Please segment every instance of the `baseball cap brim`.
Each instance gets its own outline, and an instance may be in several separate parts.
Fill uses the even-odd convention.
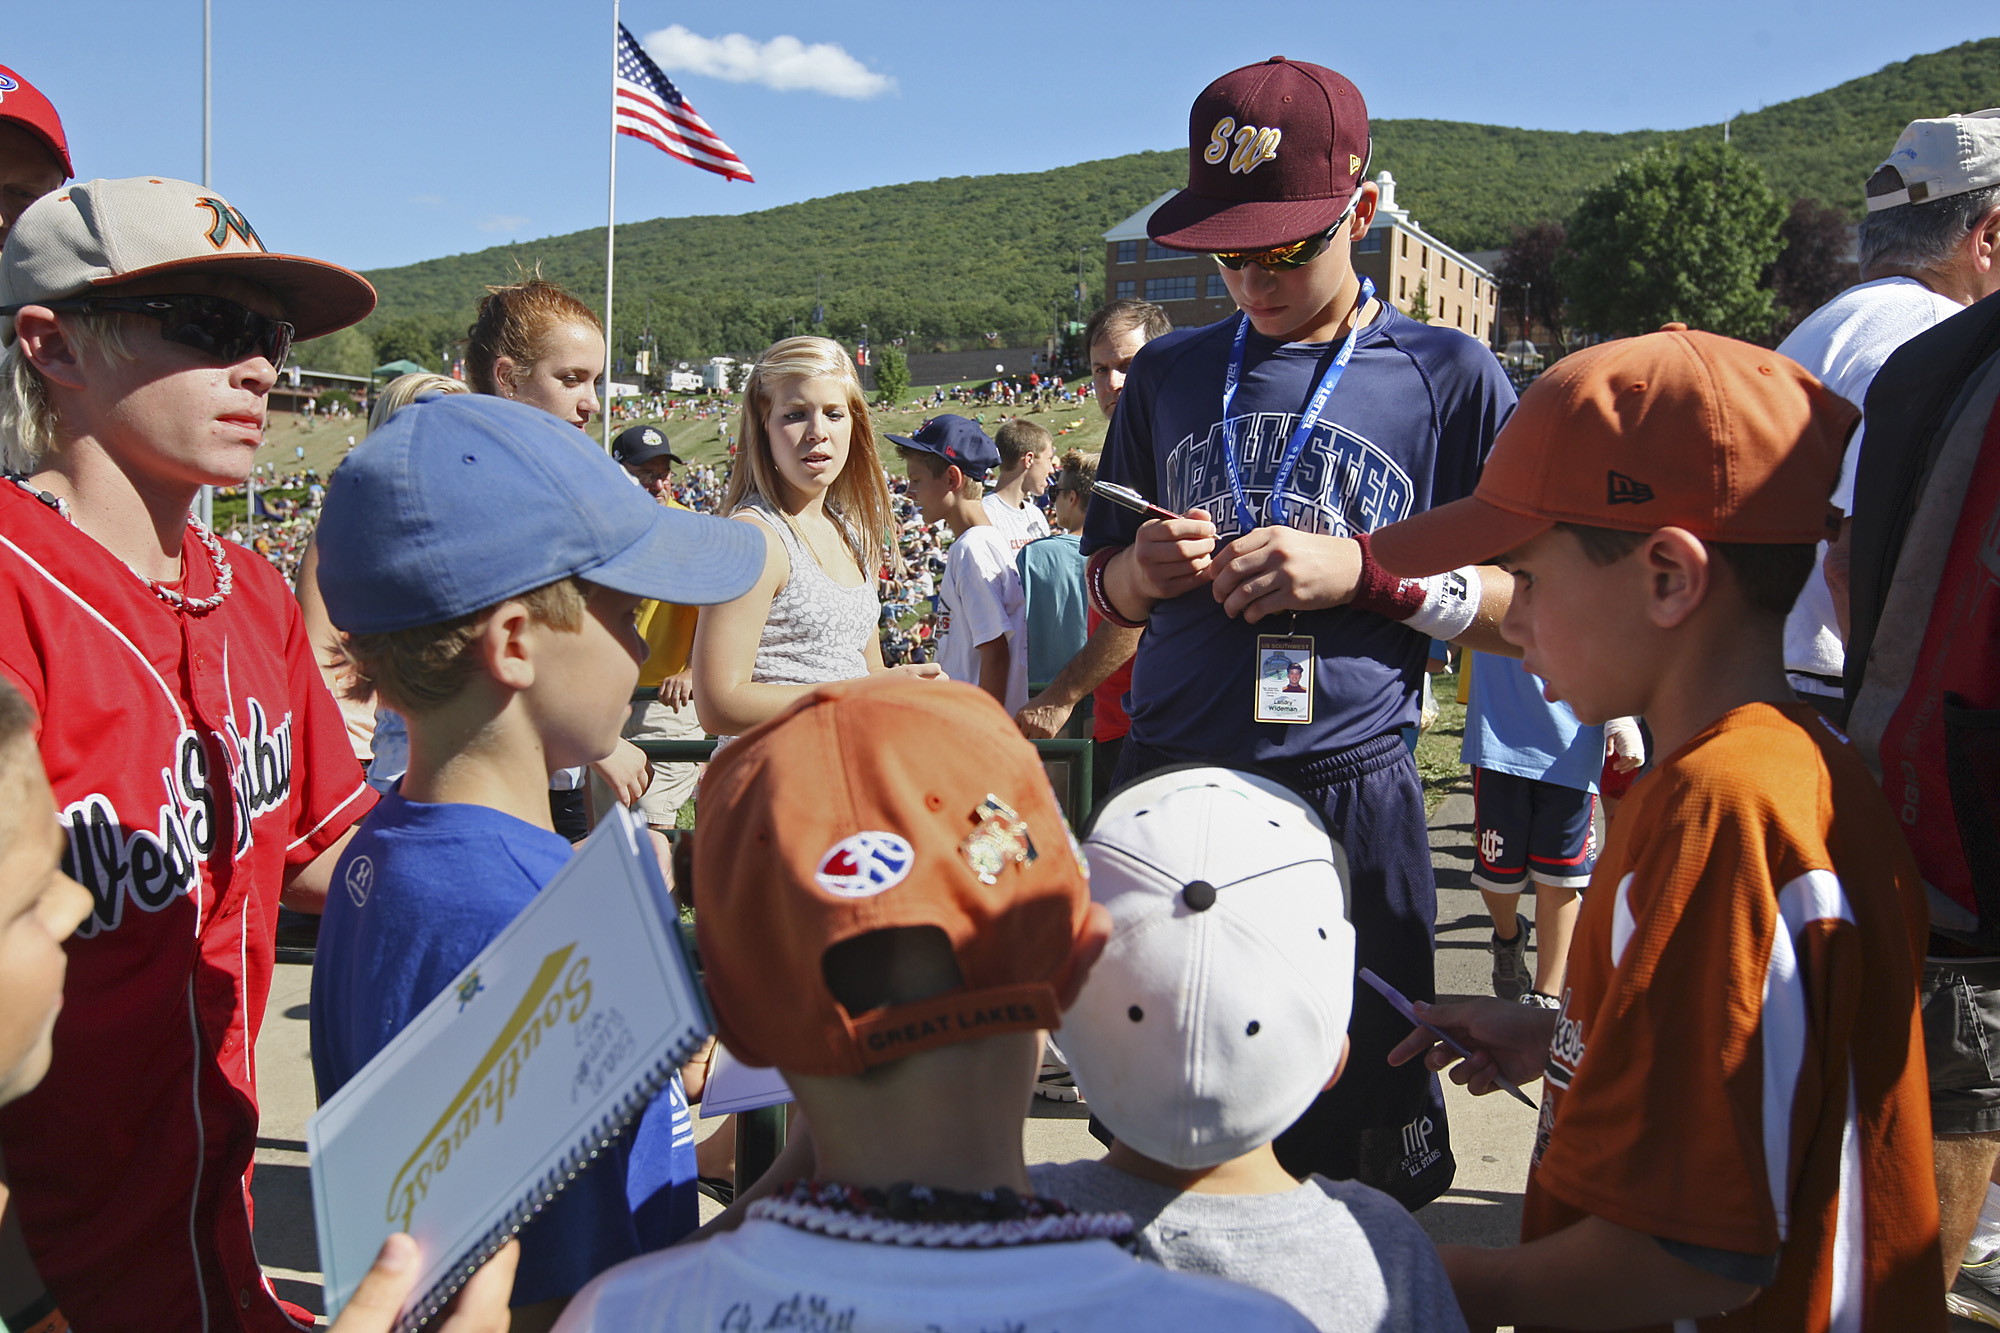
[[[1499,507],[1475,496],[1437,507],[1371,533],[1368,546],[1376,562],[1387,572],[1399,578],[1421,578],[1464,566],[1489,562],[1554,527],[1556,521]]]
[[[269,253],[231,253],[177,260],[116,275],[91,285],[110,287],[166,275],[196,273],[238,277],[270,290],[282,306],[285,319],[294,325],[299,341],[319,337],[358,323],[374,310],[378,293],[363,276],[338,265],[304,257]]]
[[[1147,222],[1148,236],[1163,246],[1200,252],[1256,251],[1274,248],[1324,232],[1342,217],[1352,196],[1296,200],[1254,201],[1208,198],[1184,189],[1156,209]]]
[[[762,531],[745,522],[660,506],[653,522],[639,539],[601,565],[576,571],[576,578],[621,592],[680,605],[708,606],[732,601],[749,591],[763,573],[766,549]]]

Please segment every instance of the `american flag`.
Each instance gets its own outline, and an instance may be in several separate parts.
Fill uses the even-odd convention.
[[[617,132],[638,138],[692,165],[734,180],[755,181],[738,157],[714,132],[626,29],[620,23],[617,66],[615,127]]]

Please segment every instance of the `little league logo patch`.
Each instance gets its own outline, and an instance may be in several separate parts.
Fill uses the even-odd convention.
[[[344,885],[350,897],[357,907],[364,906],[372,889],[374,870],[371,859],[365,855],[354,858],[349,864],[344,877]]]
[[[843,838],[824,854],[815,871],[815,881],[829,893],[845,898],[866,898],[885,892],[906,878],[914,862],[914,850],[904,838],[889,832],[865,831]]]
[[[19,87],[18,81],[0,73],[0,102],[4,102],[6,94],[16,91]]]

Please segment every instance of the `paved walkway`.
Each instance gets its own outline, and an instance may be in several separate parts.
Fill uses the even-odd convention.
[[[314,1106],[307,1031],[310,968],[290,964],[278,966],[258,1052],[263,1118],[254,1182],[258,1251],[280,1295],[320,1311],[320,1283],[304,1137],[304,1123]],[[1474,1099],[1447,1081],[1447,1098],[1458,1171],[1453,1189],[1417,1215],[1438,1241],[1501,1245],[1516,1239],[1535,1113],[1502,1095]],[[1478,894],[1470,888],[1471,797],[1461,794],[1447,798],[1431,820],[1431,840],[1440,882],[1438,980],[1441,995],[1489,994],[1488,926]],[[1038,1101],[1023,1141],[1030,1163],[1101,1155],[1101,1148],[1088,1136],[1083,1108]]]

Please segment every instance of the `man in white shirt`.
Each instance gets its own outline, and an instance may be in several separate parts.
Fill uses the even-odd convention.
[[[1034,498],[1043,494],[1056,465],[1052,438],[1046,428],[1017,416],[1001,425],[993,439],[1001,461],[995,490],[983,498],[983,506],[990,521],[1007,540],[1011,551],[1017,551],[1029,542],[1052,534],[1049,522]]]
[[[2000,288],[2000,108],[1974,114],[1913,121],[1866,184],[1868,214],[1860,228],[1861,283],[1841,293],[1802,322],[1778,347],[1838,393],[1860,406],[1880,366],[1899,345]],[[1816,568],[1788,619],[1785,632],[1785,663],[1791,684],[1802,699],[1840,718],[1844,648],[1824,570]],[[1845,514],[1852,511],[1852,487],[1863,433],[1858,428],[1850,441],[1832,503]]]

